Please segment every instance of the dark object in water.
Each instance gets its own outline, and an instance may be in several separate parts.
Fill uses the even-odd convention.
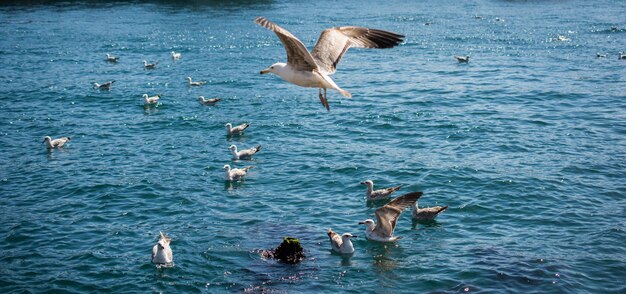
[[[299,239],[291,237],[284,237],[282,243],[276,248],[272,250],[263,250],[262,255],[267,258],[273,258],[289,264],[296,264],[302,261],[305,257],[302,246],[300,244]]]

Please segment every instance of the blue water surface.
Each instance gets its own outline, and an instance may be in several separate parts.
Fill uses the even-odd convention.
[[[626,2],[620,1],[328,1],[175,1],[2,3],[0,9],[0,293],[59,291],[74,293],[316,292],[391,293],[466,292],[553,293],[626,293],[626,60],[618,60],[618,51],[626,51]],[[354,95],[351,100],[329,90],[330,113],[320,105],[316,89],[298,87],[258,71],[287,58],[277,36],[252,21],[262,15],[290,30],[311,49],[323,28],[356,24],[406,34],[406,41],[397,48],[383,50],[351,49],[340,62],[334,81]],[[395,234],[404,238],[390,245],[356,239],[354,256],[348,259],[331,253],[326,228],[365,236],[358,222],[371,217],[382,203],[365,203],[362,180],[373,179],[378,188],[402,184],[401,192],[424,191],[420,206],[449,205],[449,209],[433,223],[415,223],[408,212],[401,215]],[[308,256],[300,265],[288,265],[262,258],[257,251],[278,246],[283,236],[299,236]],[[161,230],[172,238],[175,267],[158,269],[150,261],[150,252]],[[223,182],[223,165],[254,166],[245,182],[230,184]],[[246,148],[262,144],[262,151],[251,161],[231,162],[228,145]],[[224,123],[251,123],[243,138],[226,138]],[[64,149],[47,151],[41,140],[46,136],[72,138]],[[141,95],[163,95],[157,107],[144,107]],[[200,95],[225,99],[214,107],[198,104]],[[116,80],[110,91],[95,90],[92,84]],[[184,78],[208,81],[207,86],[190,88]],[[469,64],[458,64],[453,55],[471,55]],[[117,64],[104,62],[106,52],[121,57]],[[143,60],[159,63],[155,70],[143,70]],[[182,52],[182,58],[174,63],[169,52]]]

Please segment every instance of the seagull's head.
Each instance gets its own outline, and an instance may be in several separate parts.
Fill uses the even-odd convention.
[[[229,148],[229,150],[234,151],[235,151],[236,153],[237,149],[236,145],[231,145]]]
[[[142,96],[144,99],[148,98],[148,95],[147,94],[143,94]]]
[[[230,123],[226,123],[225,126],[227,130],[233,129],[232,128],[232,124]]]
[[[264,74],[271,73],[279,75],[279,72],[287,65],[284,63],[276,63],[265,69],[260,71],[260,74]]]
[[[45,136],[42,143],[44,142],[51,141],[51,137],[49,136]]]
[[[227,165],[224,165],[223,169],[228,172],[232,169],[231,168],[230,165],[226,164]]]
[[[373,187],[373,181],[369,180],[365,180],[367,181],[364,181],[359,184],[364,185],[365,185],[369,187]]]
[[[185,78],[189,81],[191,81],[193,79],[190,77]]]
[[[358,236],[354,235],[353,235],[349,233],[344,233],[342,236],[342,240],[348,240],[352,238],[356,238]]]
[[[368,219],[366,220],[358,223],[361,224],[366,225],[366,226],[368,230],[373,230],[375,228],[375,224],[373,220],[372,219]]]

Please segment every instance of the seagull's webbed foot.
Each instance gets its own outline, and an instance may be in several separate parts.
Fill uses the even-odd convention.
[[[319,98],[321,103],[327,110],[328,111],[330,110],[329,107],[328,101],[326,97],[326,88],[324,88],[324,93],[322,96],[322,89],[320,88],[319,94]]]

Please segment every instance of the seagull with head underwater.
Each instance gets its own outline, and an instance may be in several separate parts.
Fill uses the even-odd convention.
[[[341,254],[353,254],[355,250],[351,241],[352,238],[358,237],[349,233],[345,233],[341,236],[335,232],[331,228],[327,228],[327,233],[331,243],[331,247],[334,252]]]
[[[287,63],[276,63],[260,72],[261,74],[272,73],[278,75],[284,80],[302,87],[319,88],[319,100],[328,111],[329,107],[326,94],[326,89],[333,89],[338,91],[345,97],[351,98],[351,93],[342,89],[329,77],[335,73],[337,65],[342,57],[350,47],[361,48],[392,48],[403,42],[404,35],[382,30],[351,26],[329,28],[322,32],[313,50],[309,52],[302,42],[288,31],[263,17],[257,17],[254,22],[274,32],[283,44],[287,54]],[[325,93],[322,95],[322,88]]]
[[[384,206],[375,210],[377,220],[376,224],[371,218],[359,223],[366,225],[366,231],[365,231],[367,239],[382,242],[393,242],[401,238],[393,236],[398,218],[403,210],[414,205],[418,198],[422,196],[422,192],[413,192],[401,196],[394,199]]]

